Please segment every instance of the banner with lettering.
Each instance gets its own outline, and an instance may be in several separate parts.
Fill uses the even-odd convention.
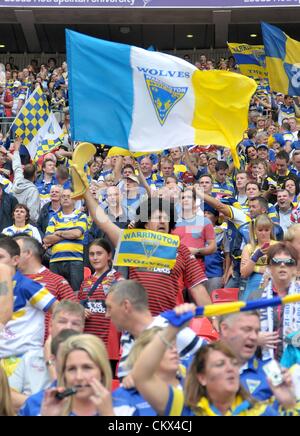
[[[114,266],[122,266],[140,268],[161,268],[172,269],[175,265],[177,252],[180,242],[179,237],[163,233],[150,231],[142,229],[127,229],[122,232],[122,236],[116,251],[114,261]]]

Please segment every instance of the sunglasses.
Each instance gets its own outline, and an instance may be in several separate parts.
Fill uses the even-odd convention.
[[[286,266],[291,267],[296,265],[296,261],[294,259],[290,258],[281,259],[279,258],[272,258],[270,261],[270,265],[277,266],[282,264]]]

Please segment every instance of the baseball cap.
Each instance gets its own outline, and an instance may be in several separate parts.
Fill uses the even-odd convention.
[[[129,179],[139,184],[139,182],[138,178],[134,175],[129,175],[131,176],[127,176],[124,178]]]
[[[22,85],[20,81],[15,81],[13,85],[14,87],[18,87],[22,86]]]
[[[263,148],[268,150],[268,145],[264,144],[258,144],[257,146],[257,150],[262,149],[263,149]]]

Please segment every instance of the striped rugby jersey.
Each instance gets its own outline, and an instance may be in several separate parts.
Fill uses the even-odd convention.
[[[37,228],[37,227],[30,225],[32,224],[27,224],[23,227],[17,227],[13,225],[4,229],[3,229],[2,233],[7,236],[11,236],[12,237],[21,233],[29,236],[34,238],[40,242],[42,244],[42,240],[39,232]]]
[[[72,214],[66,216],[61,210],[50,219],[49,224],[46,230],[46,236],[51,235],[58,231],[72,230],[79,229],[82,233],[80,238],[75,240],[70,240],[66,239],[58,242],[51,247],[51,256],[50,263],[64,261],[83,261],[83,247],[84,235],[87,230],[87,215],[79,210],[74,210]]]
[[[177,253],[175,267],[171,270],[167,268],[155,268],[151,269],[145,268],[139,268],[129,267],[129,276],[130,280],[136,280],[146,289],[149,300],[149,307],[153,316],[159,315],[162,312],[173,309],[176,305],[177,297],[183,290],[185,281],[191,289],[207,280],[207,278],[200,268],[195,256],[193,256],[185,245],[180,244]]]
[[[44,328],[45,312],[49,310],[56,300],[48,290],[40,284],[35,282],[24,276],[18,270],[13,278],[14,284],[14,303],[12,319],[8,322],[0,334],[0,359],[7,358],[13,356],[20,356],[29,350],[36,349],[43,347],[44,339]]]

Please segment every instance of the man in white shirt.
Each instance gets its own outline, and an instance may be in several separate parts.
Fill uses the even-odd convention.
[[[285,233],[286,233],[289,227],[293,224],[291,220],[291,215],[293,210],[293,206],[290,199],[289,192],[286,190],[279,190],[277,193],[277,206],[276,208],[278,212],[280,221],[280,225],[284,232]]]

